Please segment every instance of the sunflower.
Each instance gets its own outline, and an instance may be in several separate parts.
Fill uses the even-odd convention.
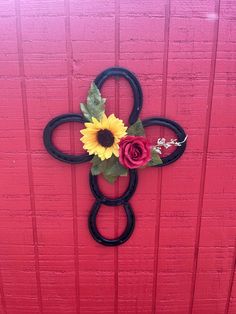
[[[118,144],[121,138],[125,136],[127,128],[124,124],[123,121],[117,118],[112,114],[108,117],[104,114],[100,121],[93,117],[92,118],[92,122],[85,123],[86,128],[80,131],[83,136],[81,140],[84,144],[83,148],[88,151],[89,155],[93,154],[98,156],[102,160],[108,159],[114,154],[117,158],[119,155],[119,146]]]

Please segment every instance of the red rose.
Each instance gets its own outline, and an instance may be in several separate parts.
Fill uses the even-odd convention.
[[[119,145],[119,162],[125,167],[131,169],[137,168],[144,165],[149,161],[151,160],[151,146],[147,139],[145,137],[139,136],[126,136],[121,139]]]

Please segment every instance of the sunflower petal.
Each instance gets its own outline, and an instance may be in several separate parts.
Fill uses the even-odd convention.
[[[87,127],[79,132],[83,135],[80,140],[84,144],[83,148],[91,155],[93,154],[98,156],[101,160],[110,159],[113,153],[117,158],[119,155],[119,148],[118,144],[121,138],[125,136],[127,128],[124,124],[122,120],[116,118],[114,113],[107,117],[104,113],[101,122],[94,117],[92,117],[92,122],[86,122],[84,127]],[[113,145],[109,147],[105,147],[101,145],[98,141],[97,134],[99,130],[103,130],[105,129],[109,130],[114,136],[114,141]]]

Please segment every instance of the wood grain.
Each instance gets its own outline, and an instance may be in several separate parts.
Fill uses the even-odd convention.
[[[232,0],[153,0],[139,1],[117,0],[0,0],[0,153],[1,178],[0,183],[0,313],[7,314],[135,314],[236,314],[236,292],[235,273],[236,249],[235,240],[236,230],[235,197],[236,179],[235,146],[236,99],[235,84],[236,2]],[[181,124],[189,136],[187,149],[182,158],[168,167],[140,170],[138,188],[131,201],[136,217],[136,226],[132,238],[122,246],[115,248],[103,247],[94,241],[88,232],[87,217],[94,200],[91,194],[88,182],[89,164],[71,166],[53,159],[45,150],[42,140],[42,131],[48,121],[57,115],[69,112],[79,112],[79,103],[84,101],[91,81],[104,69],[113,65],[126,67],[136,74],[141,83],[144,96],[142,117],[165,116]],[[114,112],[127,123],[132,104],[132,93],[127,81],[110,79],[101,90],[107,100],[107,112]],[[102,206],[98,219],[98,226],[107,237],[121,232],[125,224],[123,208]],[[64,150],[73,153],[83,151],[79,138],[82,125],[74,124],[61,126],[55,133],[55,143]],[[127,185],[127,178],[121,178],[113,187],[99,177],[100,188],[109,196],[120,195]],[[146,132],[153,141],[163,135],[168,138],[174,135],[167,130],[151,127]]]

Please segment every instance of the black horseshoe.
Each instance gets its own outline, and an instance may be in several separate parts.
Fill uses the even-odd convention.
[[[69,163],[81,163],[89,161],[93,158],[93,155],[90,155],[87,153],[79,155],[73,155],[64,153],[55,147],[52,140],[52,136],[55,129],[60,125],[69,122],[76,122],[83,123],[87,122],[82,115],[76,114],[65,114],[58,116],[51,120],[47,125],[44,130],[43,136],[44,144],[49,154],[50,154],[55,158],[61,161]]]
[[[102,194],[102,193],[99,188],[98,183],[97,176],[93,176],[90,171],[90,174],[89,181],[91,190],[97,201],[98,201],[105,205],[110,206],[117,206],[122,205],[128,201],[133,195],[135,193],[138,181],[138,177],[137,172],[135,169],[133,169],[129,171],[129,173],[130,177],[128,186],[126,190],[123,194],[123,195],[114,199],[113,198],[109,198]]]
[[[144,127],[152,126],[154,125],[163,126],[168,128],[175,132],[178,141],[180,142],[184,141],[186,137],[186,133],[180,125],[174,121],[170,120],[166,118],[156,117],[152,117],[154,118],[149,118],[142,121]],[[153,167],[162,167],[170,164],[174,162],[181,157],[184,152],[186,148],[186,141],[179,146],[169,155],[161,158],[163,163],[155,166]]]
[[[128,171],[130,176],[128,186],[123,195],[116,198],[109,198],[102,193],[98,185],[97,176],[94,176],[90,173],[89,181],[91,190],[96,199],[96,200],[89,214],[88,223],[90,232],[95,241],[106,246],[117,246],[127,241],[130,237],[134,229],[135,222],[135,218],[132,207],[128,202],[133,195],[137,187],[138,180],[137,169],[133,169]],[[46,126],[44,130],[43,137],[44,144],[49,154],[61,161],[73,164],[86,162],[92,160],[93,156],[87,153],[79,155],[73,155],[64,153],[57,148],[55,146],[52,138],[54,130],[60,125],[69,122],[75,122],[84,123],[88,121],[80,114],[75,114],[69,113],[58,116],[50,121]],[[115,239],[109,239],[102,236],[97,227],[96,223],[97,215],[102,204],[109,206],[117,206],[122,205],[125,211],[127,219],[126,227],[123,233]],[[129,117],[129,123],[132,125],[137,121],[142,107],[143,96],[141,87],[139,82],[135,75],[127,69],[118,67],[111,67],[100,73],[94,81],[98,88],[100,89],[104,83],[109,77],[114,76],[123,77],[128,81],[133,93],[134,101],[132,110]],[[174,152],[167,156],[162,158],[163,164],[158,165],[155,167],[160,167],[168,165],[174,162],[181,157],[185,150],[186,146],[186,142],[184,142],[186,135],[182,127],[177,123],[169,119],[158,117],[148,118],[143,120],[143,126],[147,127],[155,125],[166,127],[175,132],[178,142],[183,142],[181,146],[177,146]]]
[[[134,124],[137,120],[141,111],[142,107],[143,97],[142,90],[139,82],[135,75],[127,69],[119,67],[111,67],[102,72],[98,75],[94,81],[94,82],[99,89],[101,88],[103,84],[107,79],[108,78],[112,76],[120,76],[125,78],[129,83],[132,89],[134,100],[133,108],[129,118],[129,122],[130,124]]]
[[[135,217],[133,213],[133,210],[130,204],[126,203],[122,204],[125,210],[127,221],[126,227],[123,233],[118,237],[114,239],[109,239],[102,236],[97,227],[96,222],[97,215],[101,205],[103,204],[98,201],[96,201],[93,206],[90,213],[88,221],[88,224],[90,232],[94,239],[94,240],[103,245],[108,246],[116,246],[122,244],[128,240],[133,232],[135,224]]]

